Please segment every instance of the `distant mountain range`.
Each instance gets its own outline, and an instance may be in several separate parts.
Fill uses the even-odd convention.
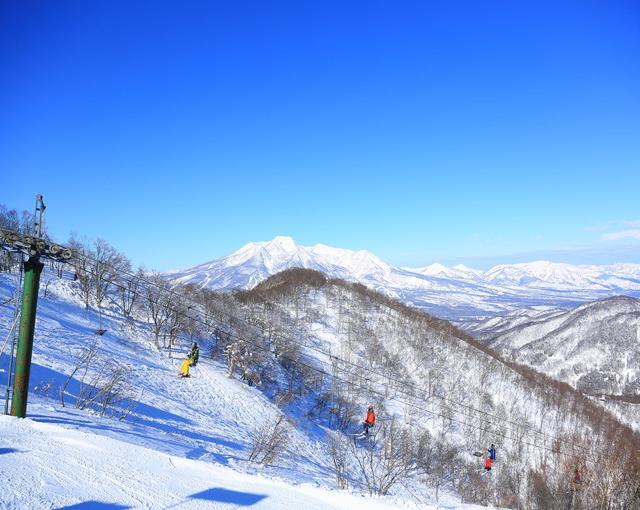
[[[486,271],[478,270],[459,265],[452,267],[436,264],[418,268],[391,266],[368,251],[354,251],[330,247],[322,244],[308,247],[298,245],[292,238],[279,236],[270,241],[249,243],[230,255],[187,269],[169,272],[165,275],[172,281],[218,290],[245,289],[251,288],[272,275],[289,268],[300,267],[322,271],[331,277],[358,282],[437,316],[467,323],[472,329],[475,322],[523,308],[540,307],[573,307],[582,303],[618,295],[640,296],[640,264],[586,265],[574,265],[544,261],[507,265],[498,265]]]

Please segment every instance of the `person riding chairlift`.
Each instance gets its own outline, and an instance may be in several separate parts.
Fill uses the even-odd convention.
[[[186,377],[190,377],[189,371],[190,367],[192,364],[192,360],[190,357],[186,357],[181,364],[179,375],[184,378]]]
[[[182,362],[179,374],[182,377],[190,377],[189,371],[191,366],[196,366],[199,359],[199,348],[196,342],[194,342],[189,353],[188,353],[186,358]]]
[[[188,355],[188,358],[192,361],[191,365],[195,367],[197,364],[199,360],[199,348],[197,342],[194,342]]]
[[[576,466],[574,473],[574,475],[573,479],[571,483],[571,490],[576,491],[580,490],[582,482],[581,477],[581,475],[579,470]]]
[[[363,434],[368,437],[369,435],[369,428],[375,426],[376,417],[373,406],[369,405],[367,415],[363,423]]]
[[[491,446],[488,451],[489,455],[489,457],[493,463],[494,462],[496,461],[496,451],[495,446],[492,442]]]
[[[490,455],[487,455],[485,461],[485,471],[491,471],[492,467],[492,461]]]

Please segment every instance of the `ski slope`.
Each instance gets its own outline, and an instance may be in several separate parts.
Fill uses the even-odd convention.
[[[427,487],[399,488],[391,497],[373,498],[336,490],[323,428],[306,418],[290,413],[290,445],[275,464],[260,468],[247,460],[256,429],[282,412],[267,394],[238,380],[227,378],[225,366],[209,356],[210,345],[202,344],[200,362],[188,379],[178,378],[178,367],[188,346],[184,341],[177,354],[155,349],[146,325],[136,321],[124,321],[113,309],[105,308],[101,322],[95,310],[85,310],[68,277],[60,280],[46,273],[41,288],[36,329],[27,420],[2,417],[0,424],[0,475],[4,483],[0,496],[0,508],[170,508],[254,508],[259,509],[382,508],[434,508]],[[140,401],[132,415],[123,421],[98,415],[96,411],[75,409],[73,402],[79,384],[76,377],[67,387],[66,406],[60,405],[60,390],[73,368],[77,352],[95,342],[102,360],[115,360],[129,367],[129,379]],[[0,338],[4,341],[13,319],[13,307],[5,305],[0,308]],[[15,288],[15,276],[0,274],[0,303],[10,298]],[[477,506],[460,504],[451,494],[442,496],[439,508],[471,509]],[[5,351],[0,359],[0,391],[4,394],[8,357]],[[108,332],[99,337],[94,333],[99,324]]]
[[[398,506],[388,502],[325,489],[308,483],[295,485],[258,475],[244,474],[216,463],[171,455],[109,437],[31,419],[20,420],[0,415],[0,474],[3,484],[0,506],[4,508],[37,509],[58,508],[109,509],[140,508],[167,509],[215,509],[226,510],[248,507],[258,510],[276,510],[296,508],[310,510],[336,509],[389,510]],[[433,506],[406,503],[405,508],[436,508]],[[474,507],[461,504],[460,509]]]

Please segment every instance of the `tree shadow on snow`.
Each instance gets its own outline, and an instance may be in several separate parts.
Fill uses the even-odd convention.
[[[67,375],[44,366],[33,363],[31,367],[31,372],[29,393],[40,393],[36,387],[43,381],[51,383],[48,396],[60,404],[59,393],[60,389],[68,379]],[[142,421],[145,425],[149,425],[150,421],[143,419],[148,418],[158,420],[162,422],[171,422],[185,424],[193,424],[192,420],[159,408],[151,406],[142,402],[138,402],[135,406],[131,417],[128,422]],[[71,408],[73,408],[73,402],[80,389],[80,382],[74,378],[68,382],[65,392],[65,402]],[[167,425],[165,430],[172,430],[175,428],[171,425]]]
[[[186,458],[193,460],[204,460],[202,461],[212,460],[217,463],[224,465],[228,465],[230,460],[242,461],[246,459],[231,455],[224,454],[216,452],[212,452],[200,446],[199,446],[190,450],[185,453]]]
[[[254,493],[242,492],[221,488],[212,488],[189,496],[189,499],[198,499],[215,502],[232,504],[240,506],[251,506],[268,497],[267,495],[255,494]]]
[[[171,421],[188,424],[192,424],[193,421],[184,417],[172,413],[159,408],[142,403],[138,403],[133,410],[136,417],[143,416],[164,421]]]
[[[213,444],[239,452],[244,449],[243,445],[223,438],[206,435],[189,428],[194,422],[187,418],[144,403],[137,403],[131,415],[121,424],[110,417],[98,418],[87,413],[86,417],[78,413],[74,405],[75,398],[80,388],[80,382],[74,378],[70,380],[65,391],[67,407],[63,409],[60,404],[59,393],[61,387],[67,381],[68,376],[55,370],[33,363],[31,371],[30,393],[43,394],[37,387],[42,382],[50,383],[47,397],[56,403],[56,413],[52,415],[28,414],[29,418],[39,422],[73,426],[82,429],[113,432],[141,439],[145,442],[150,439],[162,437],[162,442],[166,445],[188,450],[187,458],[196,458],[208,456],[218,463],[227,464],[231,457],[197,448],[193,449],[193,441],[206,444]],[[166,435],[157,436],[158,431]]]
[[[177,429],[172,427],[145,420],[130,421],[128,426],[120,427],[110,419],[103,419],[99,422],[86,421],[78,419],[73,414],[69,417],[45,415],[30,415],[28,416],[38,422],[72,426],[81,429],[113,432],[123,436],[131,436],[146,441],[153,439],[155,435],[150,433],[150,429],[166,432],[168,436],[155,436],[161,438],[162,443],[167,447],[167,452],[176,447],[182,449],[190,447],[188,442],[193,440],[220,445],[238,451],[243,449],[242,445],[221,438],[204,435],[194,431]],[[227,464],[230,457],[223,458],[203,449],[192,449],[188,453],[188,458],[196,459],[209,453],[219,463]],[[65,412],[58,409],[59,414]],[[139,444],[135,440],[133,444]]]
[[[133,508],[129,506],[92,500],[80,503],[62,507],[57,508],[56,510],[123,510]]]
[[[20,452],[21,451],[14,448],[0,448],[0,455]]]

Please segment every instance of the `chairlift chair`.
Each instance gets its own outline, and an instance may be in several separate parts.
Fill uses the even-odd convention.
[[[102,336],[108,331],[102,327],[102,315],[100,307],[98,306],[99,323],[99,327],[93,331],[98,336]]]

